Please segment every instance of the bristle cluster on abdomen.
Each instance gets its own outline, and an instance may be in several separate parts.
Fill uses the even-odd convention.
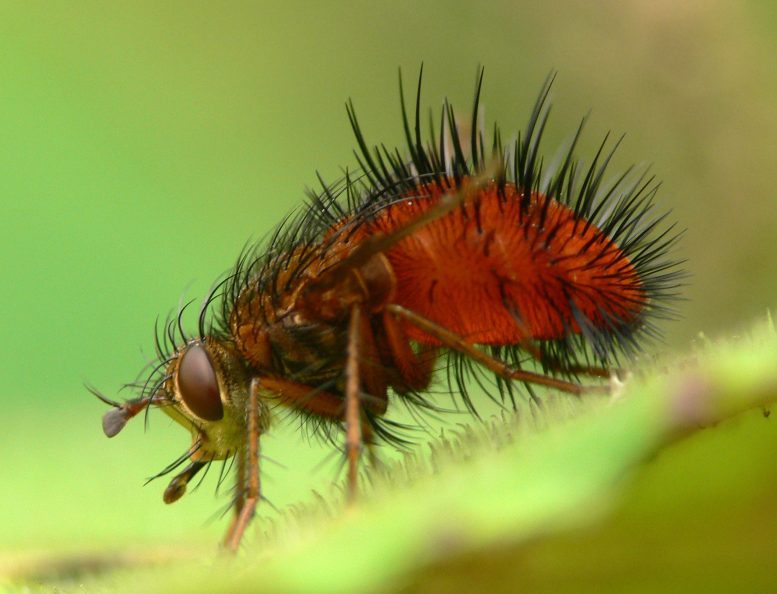
[[[514,185],[494,183],[484,188],[470,203],[431,223],[401,241],[386,253],[398,278],[396,302],[431,319],[475,343],[498,345],[514,344],[533,339],[552,340],[581,331],[580,322],[591,324],[601,331],[621,330],[636,322],[647,300],[642,283],[627,255],[596,226],[576,216],[572,209],[537,192],[522,204],[523,193]],[[383,208],[370,225],[370,232],[389,233],[438,201],[446,191],[440,184],[419,185],[418,195]],[[417,329],[409,325],[406,330],[412,338],[425,343],[436,342]]]

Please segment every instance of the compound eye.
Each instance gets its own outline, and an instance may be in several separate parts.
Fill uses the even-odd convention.
[[[178,386],[182,399],[191,411],[201,419],[209,421],[215,421],[223,418],[223,408],[220,397],[216,375],[209,357],[204,347],[200,345],[192,345],[185,352],[178,369]]]

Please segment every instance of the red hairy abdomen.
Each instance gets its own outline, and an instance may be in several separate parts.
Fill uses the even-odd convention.
[[[571,209],[554,200],[549,202],[543,224],[542,213],[548,197],[534,193],[526,212],[521,213],[519,190],[508,183],[501,194],[493,184],[482,189],[476,199],[411,234],[386,252],[397,279],[395,302],[440,324],[475,343],[497,345],[513,344],[528,339],[556,339],[582,331],[577,321],[583,316],[598,329],[616,329],[633,322],[645,305],[646,298],[641,280],[625,253],[597,228],[575,217]],[[369,233],[388,232],[401,227],[437,202],[445,192],[434,184],[420,187],[418,195],[387,207],[369,225]],[[435,340],[411,325],[405,325],[408,335],[419,342],[434,344]]]

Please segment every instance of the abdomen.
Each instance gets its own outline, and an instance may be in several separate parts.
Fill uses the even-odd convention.
[[[396,302],[442,325],[475,343],[498,345],[514,344],[527,339],[550,340],[581,332],[581,325],[592,324],[596,329],[614,331],[635,324],[647,300],[641,280],[626,254],[598,228],[576,217],[572,209],[540,194],[534,194],[522,212],[520,191],[508,183],[500,193],[493,183],[481,190],[478,198],[413,233],[386,252],[397,278]],[[445,192],[436,185],[422,186],[417,197],[385,207],[370,224],[370,232],[388,232],[401,226],[435,204]],[[434,344],[435,340],[411,326],[405,326],[409,337],[423,343]]]

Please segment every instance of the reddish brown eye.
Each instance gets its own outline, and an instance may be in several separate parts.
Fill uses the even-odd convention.
[[[206,351],[201,345],[192,345],[186,350],[178,369],[178,385],[182,399],[191,411],[201,419],[215,422],[223,417],[223,408],[220,397],[218,385],[214,369]]]

